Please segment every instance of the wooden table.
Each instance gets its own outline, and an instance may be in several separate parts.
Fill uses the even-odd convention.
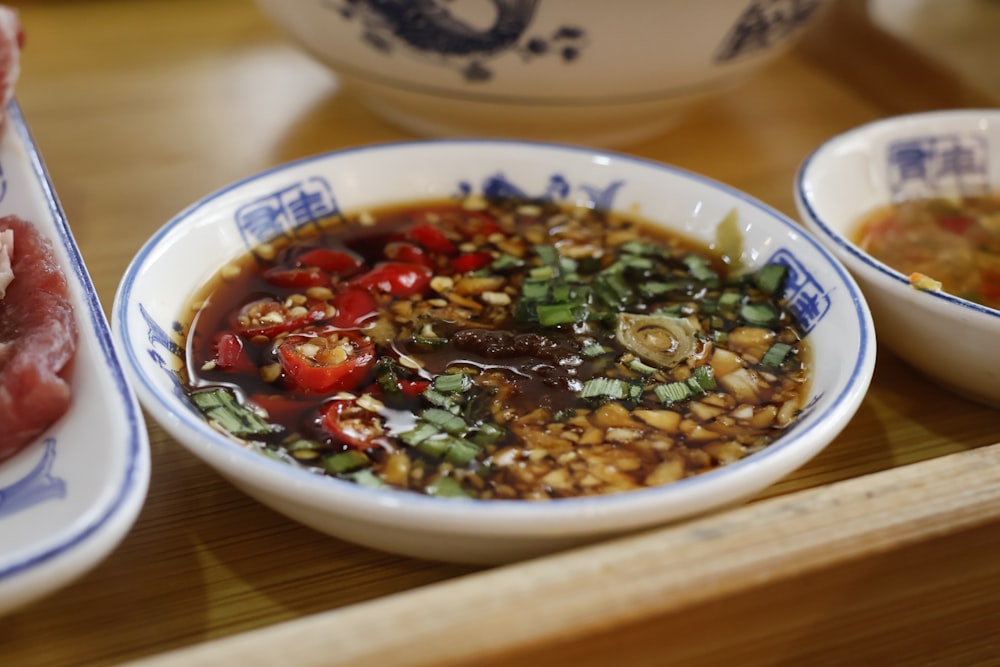
[[[999,664],[1000,647],[1000,414],[945,394],[881,349],[873,385],[856,418],[823,454],[743,508],[610,543],[503,568],[483,569],[415,561],[355,547],[296,525],[237,492],[149,421],[154,473],[147,501],[132,532],[106,560],[74,584],[0,621],[0,666],[115,664],[149,657],[155,665],[502,665],[640,665]],[[40,0],[17,3],[29,37],[17,94],[105,308],[130,258],[154,230],[191,201],[238,178],[306,154],[409,136],[377,119],[337,88],[336,77],[301,53],[270,26],[249,0]],[[845,5],[829,16],[808,45],[780,60],[738,90],[716,99],[670,134],[629,150],[727,181],[793,216],[792,179],[797,165],[814,146],[837,132],[881,116],[934,107],[996,105],[994,100],[859,20]]]

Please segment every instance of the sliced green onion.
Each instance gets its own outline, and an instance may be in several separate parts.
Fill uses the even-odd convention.
[[[419,424],[411,430],[402,433],[398,436],[405,444],[415,447],[422,443],[433,436],[437,435],[440,431],[437,427],[432,424],[424,422]]]
[[[435,377],[433,383],[434,389],[440,392],[447,393],[466,392],[472,385],[472,381],[463,373],[446,373]]]
[[[586,357],[591,358],[603,355],[610,351],[609,349],[598,343],[594,342],[589,342],[581,350],[581,354]]]
[[[420,418],[426,422],[430,423],[444,431],[451,434],[458,434],[463,433],[467,430],[468,426],[464,419],[447,410],[438,408],[428,408],[420,412]]]
[[[534,248],[535,251],[544,264],[551,265],[556,265],[559,260],[559,255],[557,250],[554,246],[544,245],[539,245]]]
[[[692,372],[692,376],[701,387],[706,390],[716,389],[717,385],[714,373],[714,369],[709,365],[703,365],[695,368]]]
[[[385,483],[370,468],[365,468],[350,474],[348,477],[354,482],[361,486],[369,488],[377,488],[384,487]]]
[[[490,268],[494,271],[503,271],[508,269],[520,267],[524,262],[518,258],[511,255],[504,254],[498,257],[490,264]]]
[[[692,276],[696,279],[702,281],[709,281],[718,279],[718,274],[710,267],[709,260],[699,255],[692,254],[687,256],[682,260]]]
[[[449,477],[441,476],[425,488],[428,494],[439,497],[460,498],[467,498],[471,496],[462,488],[460,483],[456,479]]]
[[[776,370],[780,368],[787,358],[793,347],[787,344],[778,342],[773,344],[765,353],[761,359],[760,364],[765,367]]]
[[[472,442],[462,438],[453,437],[448,439],[448,448],[444,455],[445,459],[457,466],[465,466],[474,459],[481,451],[480,447]]]
[[[718,309],[723,312],[730,313],[735,313],[737,307],[742,299],[742,295],[737,292],[725,292],[718,298]]]
[[[522,283],[521,290],[521,294],[524,299],[537,300],[545,299],[548,295],[551,281],[546,279],[527,279]]]
[[[529,272],[530,279],[535,280],[551,280],[555,275],[555,268],[549,264],[541,267],[532,268]]]
[[[220,388],[206,391],[199,391],[191,394],[190,398],[206,417],[217,423],[220,428],[237,437],[245,437],[265,435],[274,432],[274,427],[249,408],[239,403],[231,392]]]
[[[421,397],[433,405],[456,414],[460,410],[460,406],[453,396],[442,393],[438,391],[433,387],[429,387],[421,393]]]
[[[663,404],[669,404],[684,400],[688,398],[692,395],[691,389],[685,382],[672,382],[672,383],[657,385],[653,391]]]
[[[650,375],[656,372],[658,369],[645,363],[637,358],[628,362],[627,367],[634,371],[644,375]]]
[[[439,459],[444,457],[450,446],[450,437],[444,433],[438,432],[433,436],[426,439],[417,444],[415,448],[426,456]]]
[[[574,308],[570,303],[558,303],[554,304],[540,304],[536,307],[536,311],[539,324],[543,326],[553,326],[561,324],[569,324],[585,320],[587,315],[586,309]]]
[[[598,377],[587,380],[584,384],[579,393],[580,398],[604,398],[620,400],[633,397],[629,382],[616,378]]]
[[[506,430],[500,426],[490,422],[486,422],[479,426],[472,437],[472,441],[476,444],[482,446],[486,446],[497,443],[506,436]]]
[[[777,264],[767,264],[753,274],[753,281],[760,290],[770,295],[778,295],[784,286],[789,273],[789,269],[787,265]]]
[[[753,325],[771,327],[778,323],[779,314],[775,306],[767,302],[751,302],[743,305],[740,310],[740,317],[746,322]]]
[[[335,474],[350,472],[367,466],[370,461],[367,456],[360,452],[352,450],[348,450],[324,458],[321,462],[322,467],[329,472]]]

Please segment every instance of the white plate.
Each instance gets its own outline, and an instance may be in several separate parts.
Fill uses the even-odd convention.
[[[145,499],[150,471],[148,438],[142,414],[124,377],[112,343],[106,318],[42,161],[16,104],[12,102],[0,138],[0,215],[16,214],[30,221],[51,240],[68,282],[79,330],[79,344],[72,381],[73,401],[68,413],[27,449],[0,464],[0,613],[6,613],[66,585],[93,567],[115,548],[132,525]]]

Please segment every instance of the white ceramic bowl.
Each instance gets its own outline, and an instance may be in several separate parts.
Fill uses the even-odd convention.
[[[556,145],[484,140],[437,140],[373,146],[316,156],[272,169],[205,197],[170,221],[148,241],[126,271],[113,306],[113,328],[140,398],[150,415],[186,447],[250,495],[290,517],[326,533],[383,550],[432,559],[472,562],[510,561],[678,519],[745,500],[803,464],[839,434],[861,402],[872,376],[875,349],[871,319],[861,294],[845,269],[795,224],[751,197],[708,179],[661,164],[621,155]],[[327,215],[335,205],[342,211],[458,193],[467,188],[476,193],[497,188],[579,204],[640,212],[647,219],[710,243],[718,223],[735,207],[745,243],[742,259],[751,269],[772,259],[790,264],[792,276],[787,293],[809,330],[807,338],[815,354],[814,378],[802,419],[776,443],[736,463],[670,485],[611,496],[547,501],[446,500],[409,492],[374,489],[305,472],[249,450],[213,430],[183,396],[174,373],[182,352],[171,332],[195,291],[221,266],[261,240],[253,211],[265,206],[282,214],[273,219],[277,228],[290,229],[310,217],[283,205],[303,201],[302,195],[315,195],[313,215]]]
[[[871,307],[881,343],[946,388],[989,405],[1000,407],[1000,312],[939,291],[920,291],[911,286],[906,276],[860,250],[849,238],[860,217],[900,197],[953,195],[959,192],[974,193],[985,189],[1000,193],[1000,109],[930,112],[883,119],[846,132],[826,142],[805,160],[798,173],[795,191],[797,205],[803,222],[831,249],[856,277]]]
[[[680,112],[694,102],[746,80],[757,69],[785,51],[815,19],[828,0],[630,0],[612,3],[605,0],[381,0],[256,0],[263,12],[308,52],[334,70],[342,82],[356,89],[371,109],[392,122],[424,136],[500,136],[576,142],[608,146],[633,143],[656,134],[676,123]]]

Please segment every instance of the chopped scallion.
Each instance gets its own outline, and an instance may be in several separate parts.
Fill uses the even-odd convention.
[[[324,458],[321,463],[322,467],[329,472],[335,474],[339,474],[353,471],[367,466],[370,461],[366,455],[361,452],[353,450],[340,452]]]
[[[598,377],[589,379],[585,382],[579,393],[580,398],[604,398],[620,400],[633,397],[630,389],[630,383],[621,379],[604,377]]]
[[[465,491],[457,480],[451,477],[441,476],[425,488],[428,494],[439,497],[462,498],[466,498],[470,497],[469,493]]]
[[[779,264],[767,264],[754,273],[753,277],[753,281],[760,290],[770,295],[779,295],[785,283],[790,270],[787,265]]]
[[[463,373],[446,373],[435,377],[433,383],[434,389],[443,393],[454,393],[467,391],[472,385],[472,381]]]
[[[760,364],[765,367],[776,370],[780,368],[785,361],[792,350],[791,346],[787,344],[778,342],[773,344],[765,353],[761,359]]]
[[[464,419],[447,410],[438,408],[428,408],[420,412],[420,418],[426,422],[430,423],[444,431],[451,434],[459,434],[464,432],[469,427]]]
[[[771,304],[767,302],[753,302],[744,304],[740,310],[740,317],[749,324],[768,327],[774,326],[778,322],[779,314],[776,308]]]
[[[672,382],[672,383],[657,385],[654,390],[657,397],[665,404],[669,404],[684,400],[688,398],[692,395],[691,389],[685,382]]]
[[[218,424],[220,428],[237,437],[247,437],[265,435],[273,432],[274,428],[252,410],[238,402],[233,394],[225,389],[218,388],[213,390],[195,392],[190,395],[191,399],[200,410],[210,419]]]

